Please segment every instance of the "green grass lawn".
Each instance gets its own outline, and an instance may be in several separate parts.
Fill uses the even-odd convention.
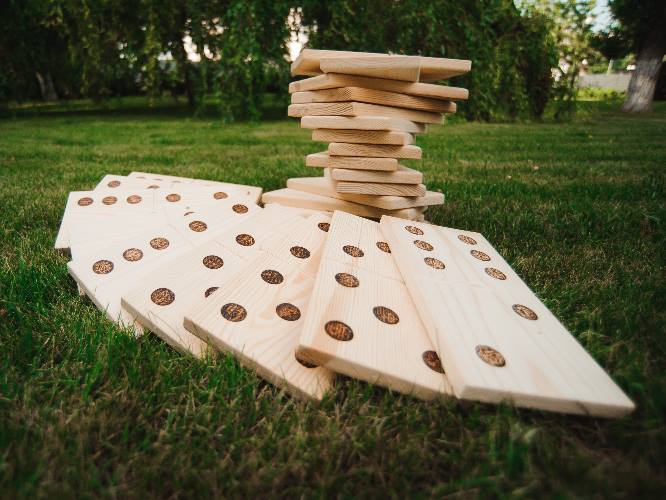
[[[283,187],[288,177],[319,174],[303,166],[305,154],[322,150],[294,120],[228,125],[211,118],[192,119],[181,108],[60,108],[26,111],[0,124],[0,498],[67,496],[146,497],[262,494],[280,496],[393,496],[494,495],[614,497],[661,496],[666,486],[666,106],[661,103],[651,115],[627,116],[615,112],[618,103],[586,102],[574,123],[481,124],[456,121],[419,138],[427,186],[447,193],[446,204],[427,213],[433,223],[482,232],[577,338],[638,405],[635,413],[626,419],[610,421],[454,401],[423,402],[356,381],[341,378],[328,399],[318,405],[295,401],[225,355],[200,361],[178,354],[151,334],[136,340],[110,323],[89,301],[79,297],[66,269],[66,257],[51,249],[69,190],[91,189],[104,173],[124,174],[138,170],[261,185],[266,191]]]

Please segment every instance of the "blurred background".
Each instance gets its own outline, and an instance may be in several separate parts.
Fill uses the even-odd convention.
[[[23,108],[59,105],[103,105],[128,96],[144,96],[141,102],[150,107],[169,98],[195,115],[206,113],[228,121],[283,116],[291,63],[303,47],[384,52],[468,59],[473,60],[473,72],[448,84],[469,88],[471,99],[460,110],[465,118],[475,120],[538,118],[548,114],[560,120],[574,113],[579,95],[605,93],[623,100],[624,111],[648,111],[653,99],[664,99],[666,92],[663,59],[666,46],[666,1],[658,0],[551,1],[547,0],[337,0],[323,1],[247,0],[6,0],[0,3],[0,113],[11,114]]]

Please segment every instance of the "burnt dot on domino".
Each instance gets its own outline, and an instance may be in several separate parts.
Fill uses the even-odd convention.
[[[280,303],[276,308],[276,314],[282,319],[289,321],[296,321],[301,318],[301,313],[298,307],[290,303]]]
[[[135,248],[129,248],[123,252],[123,258],[128,261],[131,262],[139,261],[143,256],[143,254],[142,250]]]
[[[326,232],[328,232],[330,228],[330,223],[326,222],[321,222],[319,223],[318,224],[318,228],[323,231]]]
[[[114,270],[114,263],[108,260],[98,260],[93,264],[92,269],[94,273],[99,274],[107,274]]]
[[[268,269],[261,272],[261,279],[267,283],[276,285],[282,283],[284,279],[282,274],[275,270]]]
[[[193,221],[189,223],[189,227],[192,231],[197,232],[202,232],[206,230],[207,229],[207,225],[205,222],[201,221]]]
[[[499,280],[505,280],[508,278],[507,277],[503,272],[498,269],[490,267],[486,267],[485,270],[486,274],[487,274],[492,277]]]
[[[491,260],[489,256],[485,253],[481,251],[477,250],[471,250],[470,253],[473,257],[477,259],[482,261],[486,261],[486,262]]]
[[[150,240],[150,245],[153,249],[157,250],[161,250],[165,249],[169,246],[169,242],[168,239],[161,237],[157,237]]]
[[[440,270],[445,268],[445,264],[441,261],[438,259],[431,257],[424,257],[424,262],[429,266],[435,269],[440,269]]]
[[[464,235],[460,234],[462,235],[458,235],[458,239],[464,243],[471,245],[475,245],[478,243],[477,242],[474,238]]]
[[[477,356],[486,363],[492,366],[498,367],[502,367],[506,365],[505,359],[501,353],[495,349],[486,345],[477,345],[475,349]]]
[[[243,214],[248,212],[248,210],[249,210],[247,206],[242,204],[236,204],[232,206],[232,210],[237,213],[239,214]]]
[[[377,306],[373,308],[373,313],[377,319],[384,323],[392,325],[399,323],[399,318],[397,314],[392,310],[384,306]]]
[[[130,204],[137,204],[141,202],[142,200],[141,196],[137,195],[131,195],[127,197],[126,201]]]
[[[120,181],[116,180],[115,180],[108,182],[107,186],[113,188],[120,186]]]
[[[175,202],[180,201],[181,197],[179,194],[175,193],[171,193],[166,196],[166,200],[170,202]]]
[[[107,196],[102,199],[102,203],[106,205],[112,205],[116,203],[117,202],[117,198],[114,196]]]
[[[414,226],[408,225],[404,227],[406,228],[405,229],[412,234],[417,235],[422,235],[425,233],[419,228]]]
[[[324,329],[327,334],[334,339],[340,341],[351,341],[354,335],[352,329],[346,324],[340,321],[332,320],[334,321],[329,321],[324,325]]]
[[[377,242],[376,245],[381,251],[387,253],[391,253],[390,247],[389,247],[388,243],[381,241],[379,242]]]
[[[160,186],[152,184],[154,185],[150,185],[146,188],[149,189],[159,189],[159,187]]]
[[[520,304],[515,304],[511,307],[517,314],[524,318],[528,320],[534,321],[538,319],[538,315],[534,311],[528,307]]]
[[[303,247],[299,246],[294,246],[290,248],[290,251],[293,256],[301,259],[305,259],[310,257],[310,251],[307,249]]]
[[[77,202],[79,206],[88,206],[92,204],[93,203],[93,199],[89,197],[86,197],[79,199],[78,202]]]
[[[238,244],[242,246],[251,246],[255,244],[255,240],[251,235],[242,233],[244,234],[241,234],[237,235],[235,239]]]
[[[359,248],[355,246],[351,245],[346,245],[344,246],[343,247],[343,251],[349,255],[353,257],[359,258],[364,256],[364,252]]]
[[[173,303],[175,299],[175,295],[172,291],[167,288],[158,288],[151,293],[151,301],[158,305],[163,306]]]
[[[318,365],[309,361],[303,357],[303,356],[298,353],[295,353],[295,357],[296,361],[306,368],[313,369],[318,367]]]
[[[215,192],[213,195],[214,199],[218,200],[227,198],[228,196],[225,192],[219,191],[220,192]]]
[[[346,273],[342,272],[335,275],[335,280],[341,285],[346,287],[353,288],[358,287],[360,283],[357,277],[353,275]]]
[[[227,320],[231,322],[238,322],[243,321],[247,317],[247,313],[246,309],[242,306],[238,304],[234,303],[228,303],[222,306],[221,311],[222,316]]]
[[[206,298],[208,297],[217,290],[218,290],[219,287],[215,286],[212,287],[211,287],[206,290],[205,289],[204,295]]]
[[[435,248],[429,243],[421,240],[414,240],[414,245],[418,248],[425,251],[431,251]]]
[[[433,350],[429,350],[422,353],[422,358],[427,367],[431,369],[436,372],[444,374],[445,372],[441,363],[441,361],[437,353]]]
[[[223,259],[218,256],[214,255],[209,255],[203,258],[202,262],[204,266],[210,269],[218,269],[223,267],[224,263]]]

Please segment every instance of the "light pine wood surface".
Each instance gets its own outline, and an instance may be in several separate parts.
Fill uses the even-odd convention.
[[[402,159],[421,159],[422,155],[422,151],[420,147],[411,145],[402,146],[384,145],[361,144],[349,143],[339,143],[335,142],[328,145],[328,154],[332,156],[372,157],[380,157]]]
[[[202,357],[208,344],[184,329],[183,320],[185,312],[208,298],[224,281],[225,276],[237,273],[238,269],[255,256],[261,243],[273,233],[291,231],[304,219],[293,211],[280,207],[272,207],[264,210],[256,210],[252,216],[238,221],[226,230],[236,238],[239,234],[249,234],[254,241],[252,245],[240,245],[234,240],[214,238],[183,253],[172,259],[164,259],[159,266],[147,274],[122,296],[121,305],[143,325],[179,351]]]
[[[429,366],[423,359],[432,359],[435,351],[391,256],[390,249],[383,240],[377,223],[342,212],[335,211],[300,339],[299,352],[309,360],[326,366],[340,373],[425,399],[452,394],[445,375]]]
[[[295,226],[263,244],[254,259],[236,269],[207,300],[190,309],[185,315],[184,324],[188,330],[222,350],[231,352],[245,365],[255,369],[260,376],[299,397],[319,400],[331,385],[333,374],[325,368],[313,366],[297,358],[296,351],[303,323],[303,318],[309,306],[315,272],[318,266],[324,241],[330,218],[317,215],[301,221]]]
[[[398,169],[392,172],[376,171],[353,170],[349,169],[335,168],[331,170],[331,179],[338,181],[365,182],[405,184],[420,184],[423,179],[422,173],[416,170],[400,165]]]
[[[423,213],[427,207],[418,207],[395,210],[387,210],[379,208],[346,201],[332,197],[320,195],[304,191],[288,188],[284,188],[279,190],[264,193],[262,199],[264,203],[277,203],[286,206],[301,208],[316,209],[326,211],[340,210],[358,215],[364,217],[368,217],[378,219],[383,215],[388,214],[397,217],[409,220],[423,220]]]
[[[380,196],[338,193],[335,188],[335,182],[325,177],[307,177],[303,178],[292,178],[287,180],[287,187],[296,190],[352,202],[386,210],[395,210],[432,205],[442,204],[444,200],[444,196],[442,193],[427,191],[425,196],[415,197],[387,196]]]
[[[291,93],[291,104],[349,102],[358,102],[438,113],[455,113],[457,105],[453,102],[421,97],[411,96],[399,93],[368,89],[357,87],[344,87],[338,88]]]
[[[289,83],[289,93],[323,90],[346,87],[353,87],[391,92],[398,94],[442,100],[468,100],[469,93],[467,89],[426,83],[416,83],[385,79],[364,77],[351,75],[335,74],[329,73]]]
[[[420,223],[410,224],[392,217],[383,217],[381,223],[382,233],[388,242],[412,297],[419,306],[421,317],[432,340],[437,346],[448,378],[458,398],[497,403],[507,398],[517,405],[553,411],[607,417],[619,417],[633,411],[634,405],[604,371],[533,293],[481,234]]]
[[[335,184],[335,188],[338,193],[363,194],[370,195],[412,196],[425,196],[426,192],[426,187],[422,184],[403,184],[387,183],[365,182],[359,182],[337,181]]]
[[[466,73],[471,69],[471,61],[465,60],[416,56],[408,56],[361,52],[303,49],[290,68],[293,76],[300,75],[308,76],[323,73],[361,74],[359,75],[399,80],[420,81],[424,82],[441,80]],[[320,66],[323,58],[326,70]]]
[[[315,129],[312,134],[312,141],[326,142],[329,143],[333,142],[354,143],[370,145],[410,145],[414,143],[414,135],[405,132],[385,131],[349,130],[321,129]]]
[[[413,134],[424,133],[426,129],[424,125],[400,118],[381,116],[356,116],[352,117],[338,116],[305,116],[301,118],[301,127],[308,129],[331,129],[344,130],[367,131],[395,131],[411,133]]]
[[[359,102],[330,102],[326,103],[292,104],[288,106],[288,116],[293,117],[318,116],[345,116],[356,117],[371,116],[392,117],[412,121],[416,123],[435,124],[442,124],[442,115],[438,113],[387,106],[376,105]]]

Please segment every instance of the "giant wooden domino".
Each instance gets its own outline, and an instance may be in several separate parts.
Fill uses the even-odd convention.
[[[110,319],[141,334],[147,328],[180,352],[200,357],[215,349],[231,354],[266,380],[300,398],[320,400],[332,386],[335,372],[426,400],[443,397],[494,403],[506,400],[522,407],[603,417],[620,417],[633,411],[634,404],[536,296],[481,234],[422,223],[427,207],[444,203],[444,194],[426,190],[422,173],[402,163],[422,158],[414,137],[456,110],[455,100],[467,99],[467,90],[428,83],[469,72],[470,61],[380,54],[305,50],[292,66],[292,74],[312,77],[291,84],[292,104],[287,112],[313,131],[312,140],[330,143],[326,150],[306,156],[306,166],[323,169],[323,176],[288,179],[287,188],[265,193],[258,187],[142,172],[105,176],[93,190],[70,192],[54,247],[71,252],[68,269],[80,289]]]
[[[304,206],[303,196],[296,195],[293,191],[302,191],[319,197],[315,206],[322,206],[321,197],[355,203],[340,209],[362,216],[368,216],[368,211],[359,207],[366,206],[391,210],[430,206],[443,203],[443,196],[438,193],[427,193],[421,173],[400,164],[398,160],[421,159],[421,149],[413,145],[416,135],[426,132],[426,124],[442,123],[442,114],[456,112],[456,100],[467,99],[467,90],[427,83],[463,74],[471,69],[470,61],[426,57],[305,49],[292,65],[292,75],[316,76],[289,84],[292,102],[287,115],[301,118],[301,127],[313,130],[312,140],[329,142],[328,151],[307,155],[306,166],[331,170],[327,180],[313,178],[313,184],[306,179],[290,179],[286,186],[292,191],[278,193],[282,203],[295,206]],[[274,193],[266,193],[263,200],[270,200]],[[409,213],[391,215],[412,218]]]

